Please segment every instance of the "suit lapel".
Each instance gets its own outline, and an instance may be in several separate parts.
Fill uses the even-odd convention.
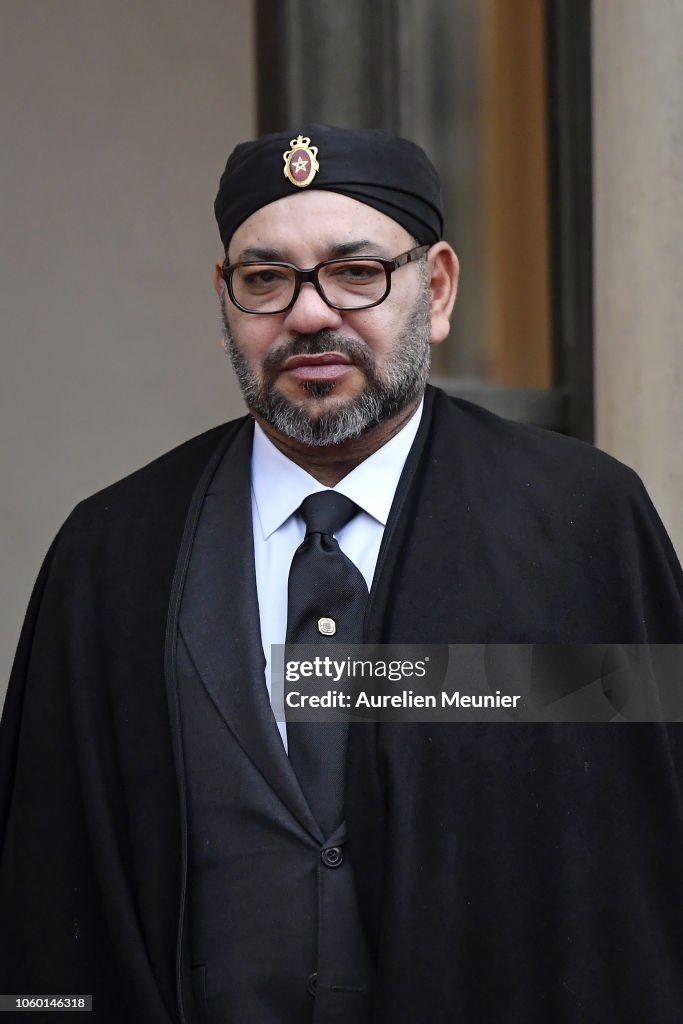
[[[261,644],[259,612],[254,565],[250,474],[253,422],[247,421],[224,456],[206,492],[194,541],[183,594],[179,627],[193,662],[214,704],[237,741],[273,789],[304,827],[320,842],[321,837],[318,826],[307,804],[285,751],[273,716],[264,678],[265,662]]]

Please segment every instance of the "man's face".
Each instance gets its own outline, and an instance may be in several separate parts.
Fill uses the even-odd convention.
[[[424,390],[430,363],[430,292],[425,265],[408,264],[393,273],[391,292],[383,304],[364,311],[336,311],[327,306],[310,283],[304,284],[293,308],[281,314],[259,315],[243,313],[232,304],[225,289],[221,295],[224,336],[246,403],[254,415],[277,431],[304,444],[319,446],[337,444],[358,436],[414,403]],[[377,256],[390,259],[414,247],[416,243],[400,225],[372,208],[340,194],[314,191],[279,200],[260,209],[242,224],[231,239],[228,262],[255,259],[290,262],[304,269],[336,256]]]

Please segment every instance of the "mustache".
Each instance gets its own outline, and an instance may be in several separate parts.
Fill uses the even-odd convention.
[[[360,340],[344,336],[332,331],[324,330],[306,335],[298,335],[289,341],[276,346],[264,358],[262,368],[265,377],[275,377],[288,358],[299,355],[316,355],[331,351],[338,352],[348,358],[363,371],[374,373],[374,358],[368,346]]]

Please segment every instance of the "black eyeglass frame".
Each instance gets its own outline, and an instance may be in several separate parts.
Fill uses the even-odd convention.
[[[374,256],[341,257],[322,261],[310,269],[302,269],[289,262],[260,260],[243,261],[228,265],[226,258],[221,269],[221,275],[226,284],[229,296],[233,304],[243,312],[254,315],[277,315],[292,309],[298,298],[303,283],[312,283],[321,299],[329,307],[338,311],[357,311],[372,308],[382,303],[388,296],[391,290],[391,276],[394,271],[407,264],[419,260],[431,248],[428,244],[416,247],[390,260]],[[317,277],[322,267],[343,263],[362,263],[370,260],[383,266],[386,277],[386,289],[380,298],[372,302],[359,306],[343,306],[332,303],[325,295]],[[289,302],[285,307],[276,310],[260,311],[246,308],[236,299],[232,284],[233,272],[240,267],[261,266],[286,267],[292,269],[295,273],[293,294]]]

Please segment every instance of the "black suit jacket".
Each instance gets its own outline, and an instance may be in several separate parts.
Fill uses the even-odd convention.
[[[201,1021],[283,1024],[308,1021],[318,1024],[367,1024],[370,1018],[373,972],[359,911],[351,863],[346,855],[330,869],[320,851],[344,844],[344,825],[325,837],[308,806],[277,729],[266,691],[253,554],[250,481],[253,424],[244,423],[207,490],[191,552],[178,623],[177,668],[172,686],[179,698],[188,826],[187,907],[182,930],[188,929],[193,966],[193,990]]]
[[[354,728],[350,738],[346,820],[380,979],[377,1020],[486,1021],[679,1021],[683,1016],[680,952],[683,820],[677,726],[408,726]],[[96,1021],[190,1022],[189,969],[185,930],[179,928],[185,896],[186,831],[174,671],[175,629],[190,544],[208,481],[241,421],[203,435],[78,506],[61,531],[43,567],[29,609],[4,710],[0,748],[1,909],[0,990],[7,992],[93,992]],[[578,442],[500,420],[480,409],[430,392],[412,484],[401,488],[385,535],[367,618],[367,639],[389,642],[683,642],[682,576],[672,549],[637,477],[612,459]]]

